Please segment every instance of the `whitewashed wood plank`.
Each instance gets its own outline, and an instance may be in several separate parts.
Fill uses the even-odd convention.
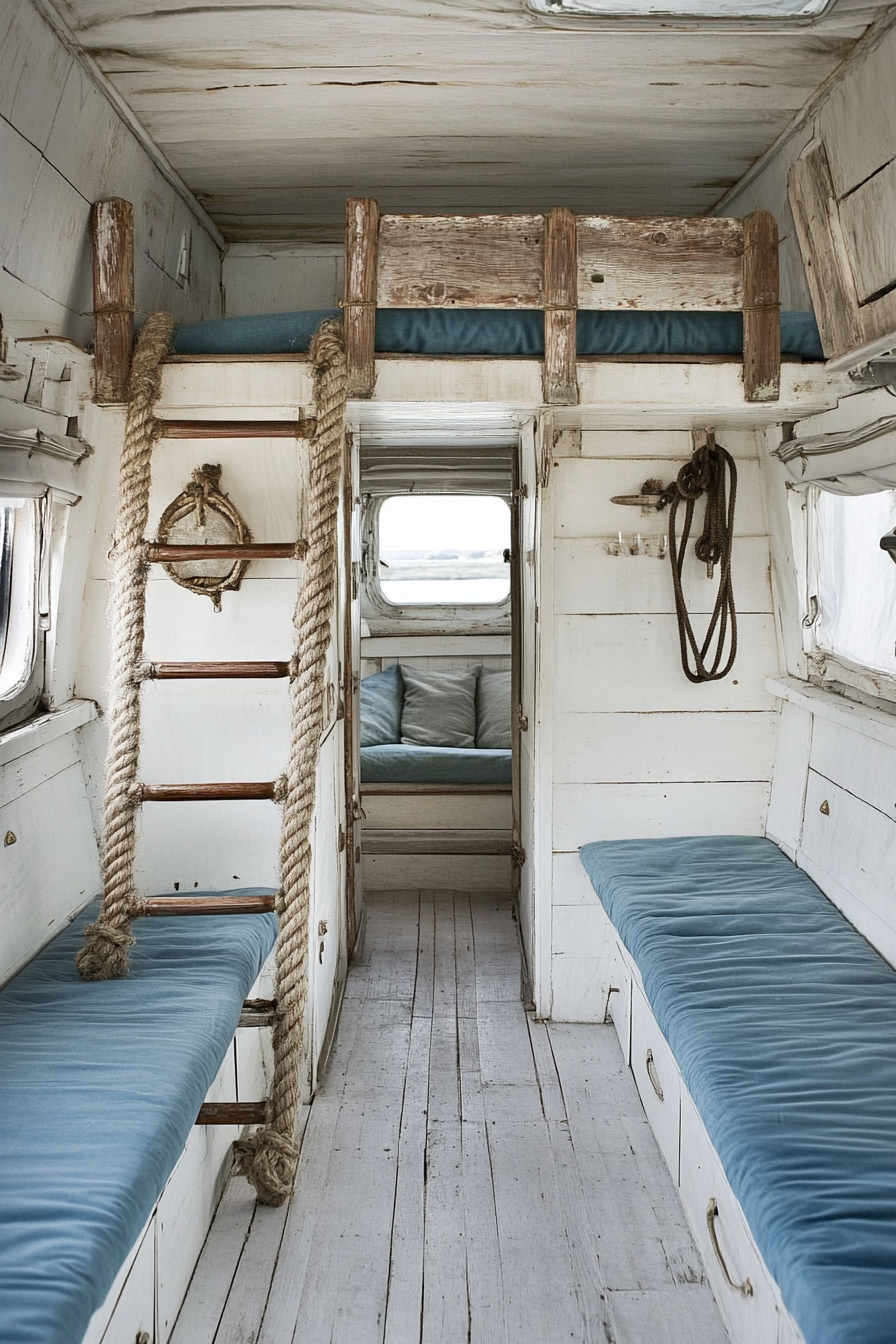
[[[430,1066],[426,1153],[427,1168],[424,1235],[422,1344],[447,1344],[466,1335],[468,1320],[463,1176],[457,1059],[457,1019],[435,1016],[433,1020]]]
[[[84,264],[89,254],[90,237],[89,232],[90,205],[80,193],[44,159],[38,170],[19,230],[4,262],[5,268],[30,287],[49,297],[64,296],[67,304],[80,311],[88,311],[92,304],[88,266]]]
[[[644,459],[665,462],[667,472],[672,473],[674,463],[687,461],[691,456],[693,445],[691,433],[688,429],[608,430],[595,428],[581,431],[581,457],[611,459]],[[727,427],[720,438],[726,449],[738,462],[742,459],[752,459],[758,456],[757,440],[754,432],[743,428]]]
[[[278,1208],[257,1204],[214,1340],[214,1344],[254,1344],[262,1321],[268,1294],[259,1292],[259,1284],[269,1284],[273,1266],[275,1266],[288,1212],[288,1205],[284,1204]],[[249,1184],[240,1180],[241,1185]]]
[[[232,1176],[227,1184],[217,1209],[212,1227],[196,1266],[188,1291],[171,1336],[171,1344],[214,1344],[215,1337],[240,1260],[256,1209],[256,1194],[247,1181]]]
[[[672,1289],[641,1291],[613,1291],[608,1295],[617,1344],[642,1344],[645,1339],[662,1338],[665,1344],[728,1344],[728,1336],[709,1286],[705,1284],[679,1285]]]
[[[154,1229],[151,1223],[131,1267],[107,1327],[102,1336],[102,1344],[131,1344],[145,1332],[152,1337],[155,1323],[155,1291],[156,1287]]]
[[[555,680],[554,705],[555,713],[643,712],[646,703],[654,711],[768,710],[773,704],[765,688],[765,680],[777,665],[777,650],[773,620],[770,616],[746,615],[739,621],[739,646],[737,659],[730,675],[721,681],[696,685],[686,680],[681,665],[676,618],[664,614],[640,617],[635,615],[557,617],[554,650]],[[698,618],[696,625],[698,637],[703,629]]]
[[[561,459],[553,474],[555,536],[559,538],[606,538],[622,530],[625,535],[640,532],[646,536],[668,533],[668,511],[643,518],[638,508],[617,505],[611,502],[612,497],[639,493],[643,482],[649,478],[661,478],[664,486],[676,477],[679,469],[691,456],[689,448],[678,461],[639,458],[632,463],[625,455],[626,436],[619,435],[620,452],[616,459],[571,458]],[[735,518],[735,533],[740,536],[765,536],[767,529],[761,497],[758,462],[747,459],[738,463],[738,485]],[[702,508],[698,503],[696,519],[702,523]]]
[[[552,857],[552,899],[554,907],[596,903],[598,898],[577,853],[555,853]]]
[[[896,817],[896,760],[891,746],[853,731],[847,726],[835,723],[818,716],[813,716],[809,762],[812,769],[891,818]]]
[[[0,13],[0,115],[13,125],[40,151],[45,147],[67,73],[74,63],[72,55],[60,42],[36,8],[13,3],[4,6],[5,13]]]
[[[896,154],[896,114],[888,93],[896,52],[896,35],[891,28],[856,61],[845,78],[834,85],[819,112],[816,132],[826,143],[837,196],[841,197],[870,176]]]
[[[470,829],[479,828],[488,830],[509,827],[511,822],[511,794],[376,794],[363,790],[362,803],[366,816],[363,829],[365,833],[374,832],[379,827]]]
[[[619,522],[625,548],[635,545],[641,536],[641,554],[611,553],[618,542],[618,533],[597,539],[559,539],[554,545],[554,590],[555,612],[562,614],[583,614],[668,613],[676,611],[667,540],[668,515],[643,519],[637,509],[620,510]],[[739,614],[772,612],[772,598],[769,580],[770,557],[768,540],[764,537],[736,537],[732,551],[732,580]],[[712,611],[719,585],[707,578],[706,567],[689,547],[684,567],[683,586],[689,611],[702,614]]]
[[[555,790],[554,843],[557,850],[570,851],[592,841],[628,838],[649,838],[689,835],[764,835],[770,785],[764,782],[706,783],[562,785]]]
[[[881,220],[887,217],[896,201],[896,132],[888,151],[895,159],[840,202],[840,217],[850,256],[859,302],[864,303],[889,288],[896,280],[896,249],[890,231],[881,227]]]
[[[744,713],[557,714],[555,724],[555,779],[558,784],[631,782],[767,780],[771,778],[778,716],[773,712],[755,711]]]
[[[813,717],[806,709],[786,702],[782,704],[778,728],[774,770],[767,822],[767,835],[778,843],[790,857],[794,858],[801,841],[804,803],[814,724]]]
[[[5,256],[18,233],[23,220],[41,161],[41,156],[38,150],[6,121],[0,119],[0,157],[4,165],[4,191],[0,200],[0,258]]]
[[[155,1277],[154,1273],[155,1245],[154,1211],[120,1267],[104,1302],[93,1312],[81,1344],[101,1344],[101,1340],[136,1259],[141,1252],[151,1260],[153,1268],[152,1279],[152,1305],[154,1310]]]
[[[198,418],[297,419],[310,412],[313,403],[310,371],[305,361],[285,358],[281,360],[258,362],[247,360],[224,363],[198,361],[187,363],[168,363],[162,366],[162,388],[157,410],[160,418],[184,418],[191,414]]]
[[[511,867],[509,857],[492,855],[399,855],[363,855],[362,870],[365,889],[371,891],[405,890],[410,886],[422,887],[427,882],[435,883],[440,889],[448,889],[458,884],[467,890],[484,891],[511,888]]]
[[[606,216],[587,216],[577,219],[578,263],[578,304],[581,309],[643,309],[649,311],[696,309],[726,310],[743,307],[743,226],[740,220],[717,218],[711,220],[656,218],[645,220],[618,219]]]
[[[429,1086],[429,1065],[431,1021],[423,1016],[416,1016],[412,1024],[398,1143],[398,1168],[393,1219],[384,1330],[384,1344],[405,1344],[419,1338],[423,1296],[427,1113]]]

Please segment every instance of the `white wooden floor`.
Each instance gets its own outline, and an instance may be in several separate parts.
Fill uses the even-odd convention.
[[[518,937],[512,901],[504,896],[428,891],[369,896],[365,955],[352,967],[333,1054],[307,1119],[295,1196],[287,1208],[256,1208],[247,1182],[235,1178],[228,1185],[172,1339],[172,1344],[557,1344],[726,1344],[727,1339],[673,1187],[620,1054],[613,1027],[537,1024],[521,1005]]]

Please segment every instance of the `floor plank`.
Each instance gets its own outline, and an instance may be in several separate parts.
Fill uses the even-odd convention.
[[[520,954],[513,902],[506,894],[414,891],[368,895],[365,949],[350,970],[336,1039],[305,1129],[294,1198],[281,1210],[255,1210],[246,1181],[230,1181],[170,1344],[563,1344],[725,1344],[726,1337],[674,1190],[611,1028],[537,1023],[520,1002]]]

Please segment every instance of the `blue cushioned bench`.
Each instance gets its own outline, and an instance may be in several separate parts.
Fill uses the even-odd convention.
[[[361,783],[502,784],[511,783],[512,755],[511,750],[463,748],[426,747],[397,743],[391,743],[360,748]]]
[[[87,923],[98,914],[95,906],[83,914],[0,992],[0,1341],[4,1344],[78,1344],[165,1186],[234,1035],[242,1005],[277,937],[275,915],[153,918],[138,922],[129,979],[89,983],[80,981],[73,961]]]
[[[601,902],[638,968],[657,1023],[666,1037],[758,1246],[808,1344],[892,1344],[896,1336],[896,974],[808,879],[768,840],[745,836],[595,843],[584,847],[580,856]]]

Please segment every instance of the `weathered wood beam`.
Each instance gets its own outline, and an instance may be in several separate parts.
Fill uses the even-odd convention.
[[[376,300],[380,308],[417,308],[450,307],[481,309],[539,309],[543,307],[544,239],[544,215],[492,215],[470,216],[384,215],[380,219]]]
[[[195,1123],[199,1125],[235,1125],[240,1126],[264,1124],[266,1120],[266,1102],[238,1102],[204,1103],[201,1107]]]
[[[780,395],[780,320],[778,227],[774,216],[765,210],[756,210],[744,219],[744,276],[743,331],[744,364],[743,375],[745,401],[753,403],[777,401]]]
[[[155,917],[209,915],[226,915],[270,913],[275,911],[276,897],[268,894],[233,896],[169,896],[148,898],[144,904],[144,915]]]
[[[93,255],[94,356],[95,401],[101,404],[121,403],[125,401],[133,345],[134,297],[134,240],[133,205],[126,200],[115,198],[94,203],[92,213]]]
[[[205,801],[214,800],[272,800],[275,792],[275,781],[254,781],[250,782],[229,782],[140,785],[140,795],[143,802]]]
[[[788,193],[805,270],[825,356],[832,358],[860,348],[864,338],[857,291],[824,143],[818,140],[811,143],[790,169],[788,176]]]
[[[369,398],[373,396],[375,377],[375,339],[379,213],[377,202],[371,198],[349,198],[346,204],[346,245],[344,301],[343,306],[347,367],[347,395],[351,398]]]
[[[301,418],[297,420],[218,420],[158,419],[157,423],[161,428],[161,437],[167,439],[238,439],[271,438],[310,439],[314,434],[316,423],[315,418]]]
[[[579,399],[576,372],[577,249],[576,216],[570,209],[556,208],[545,218],[544,249],[544,341],[543,396],[548,405],[576,405]]]

